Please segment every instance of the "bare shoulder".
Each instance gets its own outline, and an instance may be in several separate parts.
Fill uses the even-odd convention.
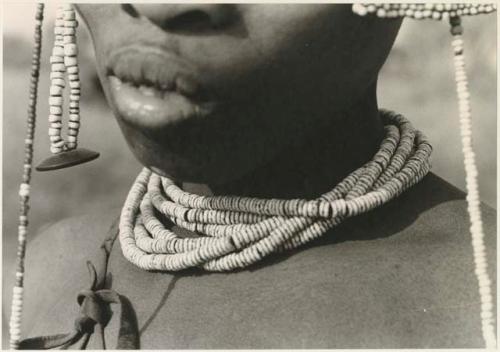
[[[106,212],[92,213],[61,220],[47,227],[40,233],[36,234],[34,239],[28,242],[26,257],[25,278],[25,303],[23,325],[23,330],[31,336],[41,334],[66,332],[73,326],[71,321],[59,321],[59,317],[51,314],[54,306],[62,306],[69,310],[77,310],[76,293],[89,286],[89,276],[86,261],[95,261],[99,254],[99,247],[106,237],[111,226],[119,214],[119,209],[114,209]],[[46,325],[39,323],[50,321],[50,325],[64,327],[63,330],[45,331]],[[51,315],[48,320],[43,317]]]
[[[110,261],[114,289],[132,302],[141,328],[141,346],[145,348],[312,348],[363,348],[482,347],[479,299],[474,271],[465,194],[434,175],[429,175],[422,182],[382,208],[347,221],[307,248],[271,258],[256,266],[236,273],[214,274],[186,272],[175,275],[142,271],[127,262],[116,247]],[[25,330],[30,336],[65,332],[69,330],[78,311],[75,294],[89,284],[85,260],[93,260],[112,223],[119,213],[117,209],[109,212],[94,214],[63,220],[50,227],[29,244],[27,261]],[[483,218],[491,278],[495,279],[496,255],[496,211],[483,205]],[[118,318],[111,321],[108,334],[118,330]]]
[[[462,347],[475,348],[482,346],[478,288],[475,278],[466,204],[463,193],[434,175],[429,175],[418,185],[385,206],[360,216],[349,219],[306,248],[270,257],[258,264],[240,272],[211,274],[202,272],[171,274],[145,272],[128,263],[117,249],[110,262],[114,289],[128,297],[136,312],[141,330],[141,346],[148,349],[177,348],[438,348]],[[495,266],[495,211],[485,205],[483,212],[492,279]]]

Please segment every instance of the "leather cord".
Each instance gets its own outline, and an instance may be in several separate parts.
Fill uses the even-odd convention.
[[[128,299],[110,288],[106,288],[107,269],[109,258],[114,242],[118,234],[118,219],[116,219],[108,232],[106,238],[100,247],[100,255],[95,267],[92,262],[87,261],[90,279],[90,288],[78,292],[77,301],[80,307],[80,312],[74,323],[73,331],[65,334],[57,334],[24,339],[20,342],[19,349],[53,349],[57,348],[66,349],[80,342],[78,349],[86,349],[92,335],[99,339],[100,349],[106,349],[104,330],[112,316],[111,303],[121,305],[120,329],[116,349],[138,349],[140,344],[139,332],[136,315]]]

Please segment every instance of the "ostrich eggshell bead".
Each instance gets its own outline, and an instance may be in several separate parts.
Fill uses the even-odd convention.
[[[61,130],[59,129],[53,128],[49,128],[48,131],[49,136],[55,136],[60,135]]]
[[[62,108],[58,106],[49,106],[49,113],[52,115],[56,115],[60,116],[62,113]]]
[[[65,65],[62,63],[55,63],[51,65],[51,68],[52,72],[64,72],[66,69]]]
[[[63,42],[64,44],[68,44],[75,43],[76,41],[76,39],[74,35],[64,35],[63,38]]]
[[[49,60],[49,61],[51,64],[54,63],[62,63],[64,62],[64,58],[61,56],[56,56],[52,55]]]
[[[49,105],[54,106],[62,106],[63,102],[63,98],[60,96],[53,96],[49,97]]]
[[[63,88],[59,86],[53,85],[50,86],[49,94],[52,96],[61,96],[63,92]]]
[[[65,11],[62,7],[58,7],[58,9],[56,11],[56,19],[63,19],[64,15],[64,11]]]
[[[63,139],[62,138],[60,135],[55,135],[53,136],[49,136],[49,140],[52,142],[57,142]]]
[[[51,153],[56,154],[61,153],[63,150],[63,148],[57,147],[51,145],[50,148]]]
[[[64,27],[62,31],[62,35],[74,35],[76,33],[75,28],[68,27]]]
[[[56,121],[54,122],[50,122],[49,126],[51,127],[49,128],[61,129],[62,127],[62,122],[60,121]]]
[[[78,66],[70,66],[72,67],[67,67],[67,73],[70,74],[75,74],[79,73],[79,69]]]
[[[81,84],[79,80],[74,80],[69,82],[69,85],[71,89],[79,89],[81,86]]]
[[[63,140],[61,140],[57,142],[53,142],[52,145],[53,146],[57,148],[63,148],[65,144],[65,141]]]
[[[77,59],[76,57],[66,56],[64,58],[64,65],[68,67],[76,66],[77,64]]]
[[[49,77],[51,80],[56,78],[63,79],[64,79],[65,76],[63,72],[51,72]]]
[[[75,14],[73,10],[65,10],[63,13],[63,19],[66,20],[74,20],[75,18]]]
[[[76,56],[78,52],[78,50],[77,45],[73,43],[69,43],[64,46],[64,55],[69,56]]]
[[[78,25],[76,20],[67,20],[63,21],[63,26],[66,27],[70,27],[74,28]]]
[[[64,79],[56,78],[55,78],[51,80],[51,82],[53,85],[62,86],[60,87],[65,87],[65,83]]]
[[[60,122],[62,120],[62,116],[60,115],[49,114],[48,118],[49,122]]]

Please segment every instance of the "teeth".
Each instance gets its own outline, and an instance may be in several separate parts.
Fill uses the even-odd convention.
[[[162,82],[158,85],[154,85],[149,82],[139,84],[128,78],[123,76],[119,78],[115,76],[118,80],[118,88],[123,84],[132,85],[137,89],[145,96],[151,97],[164,98],[171,93],[176,91],[182,94],[190,95],[194,95],[198,90],[198,86],[196,82],[188,78],[180,76],[174,81]]]
[[[143,95],[152,97],[157,95],[157,91],[154,88],[143,85],[139,85],[138,89],[140,90]]]
[[[171,91],[167,91],[148,85],[142,85],[144,84],[135,87],[144,95],[150,97],[164,98],[165,94],[167,94]]]

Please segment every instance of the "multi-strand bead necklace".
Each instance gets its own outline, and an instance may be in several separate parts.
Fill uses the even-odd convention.
[[[294,199],[290,200],[274,199],[264,199],[229,196],[200,196],[183,191],[170,178],[158,176],[146,168],[140,173],[130,191],[121,214],[119,236],[124,256],[132,263],[146,270],[158,270],[175,271],[193,267],[200,267],[210,271],[227,271],[248,266],[275,252],[296,248],[321,236],[347,218],[366,212],[387,202],[422,179],[430,169],[429,159],[432,149],[426,138],[399,114],[381,110],[381,116],[385,123],[386,135],[378,151],[370,162],[353,172],[329,192],[314,200]],[[196,238],[183,238],[177,235],[156,216],[156,211],[180,227],[204,235]]]

